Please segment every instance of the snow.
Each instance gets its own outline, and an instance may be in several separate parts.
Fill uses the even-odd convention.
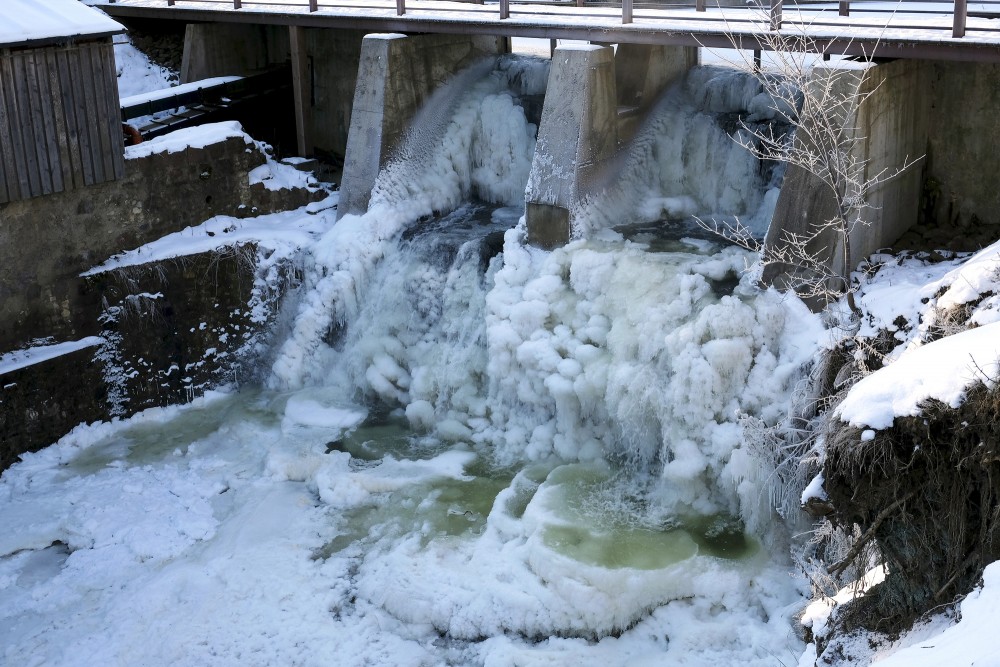
[[[281,397],[215,395],[183,408],[152,409],[123,423],[82,426],[54,446],[28,457],[0,479],[0,518],[6,528],[0,538],[0,640],[8,664],[90,665],[95,661],[185,665],[366,664],[422,666],[448,657],[459,664],[505,664],[551,660],[561,664],[599,659],[611,665],[642,664],[665,659],[677,665],[768,664],[762,646],[783,652],[796,649],[786,627],[795,598],[763,554],[744,562],[683,558],[668,569],[603,568],[555,554],[542,538],[559,517],[557,468],[520,518],[505,509],[520,490],[537,484],[522,476],[498,497],[483,534],[397,533],[392,520],[372,522],[363,534],[366,543],[317,559],[315,555],[388,494],[416,513],[417,526],[444,514],[467,524],[461,498],[441,505],[427,484],[468,484],[469,451],[446,451],[423,459],[387,457],[376,465],[352,467],[345,452],[321,453],[276,425]],[[626,623],[625,609],[657,605],[620,637],[530,640],[531,634]],[[304,482],[279,465],[304,447],[315,454],[316,467]],[[152,433],[186,431],[185,441],[160,442]],[[248,441],[270,443],[263,447],[246,447]]]
[[[133,94],[121,98],[120,102],[122,107],[127,107],[163,99],[176,95],[193,92],[222,84],[240,80],[243,77],[235,76],[223,76],[221,77],[214,77],[171,87]]]
[[[974,254],[934,253],[872,256],[870,263],[873,275],[857,275],[860,284],[857,300],[863,314],[857,336],[870,339],[885,330],[893,334],[895,346],[884,356],[885,366],[857,382],[834,413],[842,420],[862,430],[861,442],[874,440],[877,430],[890,427],[897,417],[919,415],[922,401],[933,398],[955,408],[960,405],[971,383],[982,382],[994,389],[1000,360],[1000,322],[996,294],[1000,289],[1000,241]],[[893,642],[878,636],[872,641],[864,634],[843,639],[846,652],[855,654],[852,664],[918,667],[947,664],[957,666],[1000,665],[1000,654],[987,637],[1000,614],[1000,563],[986,567],[983,586],[970,592],[955,614],[940,614],[920,622]],[[867,580],[843,589],[834,600],[824,599],[811,605],[803,617],[803,623],[821,631],[833,605],[841,604],[874,582]],[[809,646],[798,664],[811,667],[816,659],[815,645]],[[818,476],[803,495],[803,500],[821,491],[822,477]],[[956,313],[962,316],[957,323],[950,318]]]
[[[747,253],[700,240],[663,253],[606,228],[550,254],[529,247],[518,219],[535,135],[515,98],[544,82],[544,64],[532,61],[476,71],[432,105],[427,120],[378,179],[369,214],[334,220],[329,204],[257,218],[216,218],[114,258],[91,271],[106,271],[250,240],[301,262],[302,285],[287,296],[288,318],[268,389],[208,397],[183,408],[149,410],[128,420],[79,427],[59,442],[5,471],[0,481],[0,641],[6,663],[66,665],[128,662],[197,665],[653,664],[765,666],[803,649],[790,624],[804,597],[782,549],[771,550],[764,532],[743,535],[741,518],[758,527],[770,516],[741,445],[737,413],[752,412],[774,424],[784,418],[792,391],[825,331],[799,300],[757,290],[749,279],[719,294],[712,285],[741,271]],[[162,141],[158,151],[240,134],[237,127],[219,127]],[[505,228],[503,254],[483,270],[478,237]],[[725,525],[733,525],[738,544],[730,553],[713,541]],[[476,220],[473,195],[498,207],[486,220]],[[382,403],[392,408],[388,415],[362,407]],[[458,208],[441,221],[431,213]]]
[[[216,216],[194,227],[189,227],[113,257],[81,274],[86,276],[154,262],[217,250],[224,247],[252,243],[276,252],[279,257],[289,257],[297,250],[310,244],[333,225],[337,195],[332,195],[323,201],[294,210],[263,215],[251,218],[237,218],[229,216]]]
[[[318,189],[317,181],[311,173],[296,168],[291,160],[275,161],[269,157],[266,163],[251,170],[249,174],[249,185],[261,184],[267,189],[273,191],[296,188],[314,190]]]
[[[147,56],[135,48],[128,36],[115,38],[114,49],[119,95],[123,105],[128,98],[169,87],[177,77],[166,69],[151,62]]]
[[[133,146],[127,146],[125,154],[127,159],[136,159],[158,153],[172,153],[184,151],[188,148],[199,148],[231,138],[242,138],[247,145],[253,145],[254,141],[246,134],[238,121],[224,121],[204,124],[171,132]]]
[[[817,636],[823,633],[824,628],[835,608],[849,601],[862,596],[871,588],[883,582],[887,574],[886,567],[880,565],[868,571],[858,580],[840,589],[835,595],[828,597],[822,597],[810,603],[803,612],[800,623],[805,627],[810,628]]]
[[[982,382],[992,389],[1000,363],[1000,322],[958,333],[906,352],[890,365],[864,378],[854,386],[836,411],[840,419],[856,427],[889,428],[896,417],[914,416],[920,413],[920,403],[928,399],[936,399],[954,408],[960,405],[968,387],[976,382]]]
[[[125,27],[106,16],[103,12],[86,6],[77,0],[5,0],[0,6],[0,46],[57,38],[97,36],[121,33],[125,31]]]
[[[100,345],[105,341],[99,336],[91,336],[79,340],[47,345],[41,345],[0,355],[0,375],[2,375],[53,359],[57,357]]]
[[[769,541],[768,475],[745,448],[736,416],[746,413],[780,424],[804,368],[829,341],[820,320],[794,297],[757,289],[749,275],[723,294],[715,284],[741,272],[751,256],[694,238],[667,252],[609,228],[611,205],[596,200],[575,241],[550,253],[529,247],[518,219],[534,133],[514,99],[545,80],[538,62],[499,73],[480,70],[439,98],[375,186],[370,213],[334,221],[335,195],[300,210],[248,218],[221,216],[110,259],[88,274],[250,242],[272,251],[262,268],[295,257],[303,285],[290,293],[267,389],[206,396],[187,406],[148,410],[127,420],[80,426],[51,447],[25,456],[0,479],[0,657],[8,664],[306,665],[553,664],[756,666],[810,662],[816,648],[803,646],[791,627],[804,605],[804,588],[790,577],[785,551]],[[998,249],[936,265],[915,259],[884,267],[859,293],[867,332],[893,326],[899,343],[884,368],[856,385],[839,410],[871,433],[929,396],[958,402],[968,383],[954,370],[974,361],[995,375],[998,333],[993,300]],[[1000,613],[1000,570],[989,567],[983,588],[964,600],[961,622],[877,656],[891,664],[990,664],[989,628]],[[482,273],[479,244],[449,240],[475,225],[471,195],[500,204],[489,223],[506,230],[502,254]],[[749,530],[743,552],[715,555],[689,518],[730,519]],[[689,212],[704,202],[747,202],[739,194],[671,192],[642,181],[647,207]],[[179,150],[245,134],[233,123],[165,136],[144,151]],[[930,324],[959,304],[973,304],[976,329],[926,343]],[[757,91],[698,72],[710,106],[753,100]],[[880,567],[858,586],[809,606],[802,620],[819,632],[833,608],[885,576]],[[250,178],[273,185],[298,183],[289,166],[270,161]],[[801,497],[823,497],[820,475]],[[382,403],[396,409],[384,415],[364,407]],[[721,179],[741,181],[739,164]],[[767,199],[756,182],[755,207]],[[459,208],[441,221],[431,213]],[[694,119],[685,134],[703,132]]]
[[[889,261],[879,270],[878,279],[862,288],[859,301],[866,313],[859,334],[872,337],[880,328],[894,332],[899,345],[885,357],[888,365],[855,384],[837,410],[840,419],[859,428],[882,429],[890,427],[896,417],[918,415],[922,400],[935,399],[953,407],[959,406],[968,388],[977,381],[992,387],[1000,359],[1000,304],[995,296],[1000,278],[1000,245],[999,241],[972,255],[934,263],[910,257]],[[966,306],[971,309],[968,325],[976,328],[955,332],[928,343],[926,337],[948,312]]]
[[[824,479],[822,472],[813,478],[801,494],[801,504],[804,505],[811,499],[827,500],[828,497],[823,487]]]
[[[995,636],[997,620],[1000,616],[1000,563],[993,563],[984,570],[982,587],[973,590],[959,605],[959,620],[955,625],[873,663],[881,667],[938,667],[942,665],[964,665],[979,667],[997,667],[1000,663],[1000,651],[997,646]]]
[[[708,6],[705,12],[695,12],[694,7],[643,8],[635,12],[635,21],[623,27],[620,9],[603,7],[581,8],[570,2],[544,5],[513,3],[508,18],[501,19],[496,3],[477,5],[439,0],[424,0],[407,9],[405,18],[415,31],[421,31],[420,23],[486,26],[501,23],[511,30],[520,28],[558,37],[562,29],[585,30],[598,35],[665,33],[704,35],[721,38],[766,32],[770,14],[755,3],[747,6]],[[954,4],[942,2],[865,2],[865,12],[856,11],[846,17],[838,16],[837,3],[814,3],[783,7],[783,29],[789,34],[818,42],[831,38],[857,43],[937,45],[947,44],[959,47],[994,46],[1000,44],[1000,37],[995,33],[996,19],[979,16],[967,16],[967,34],[959,40],[952,37]],[[348,3],[326,3],[314,15],[325,18],[382,20],[395,27],[398,18],[395,3],[388,0],[371,0],[363,7]],[[265,5],[255,5],[254,11],[277,13],[309,14],[308,4],[300,0],[273,0]],[[126,5],[159,6],[158,0],[118,0]],[[992,5],[969,3],[969,11],[992,12]],[[183,5],[192,14],[205,9],[199,2]],[[242,11],[221,3],[216,9],[223,12]]]

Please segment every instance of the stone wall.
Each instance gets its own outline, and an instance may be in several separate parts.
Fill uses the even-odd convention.
[[[172,153],[164,152],[126,161],[126,178],[115,182],[0,206],[0,352],[15,349],[35,338],[50,336],[64,340],[96,334],[95,318],[100,308],[100,296],[78,278],[79,274],[120,253],[220,214],[239,216],[289,208],[303,204],[303,193],[284,194],[249,185],[249,171],[265,162],[265,155],[241,138],[233,138],[201,148]]]
[[[14,463],[22,453],[36,450],[52,442],[81,422],[89,422],[106,417],[107,389],[103,379],[102,365],[95,357],[96,347],[86,347],[81,350],[0,375],[0,472]]]
[[[98,335],[100,344],[0,374],[0,471],[15,461],[19,454],[46,446],[78,424],[129,415],[149,407],[184,402],[214,386],[245,382],[254,375],[269,323],[250,316],[251,299],[277,299],[279,295],[255,293],[255,247],[245,246],[81,277],[81,273],[120,253],[222,214],[240,217],[296,208],[325,194],[298,190],[269,191],[261,185],[249,186],[249,171],[265,162],[264,153],[240,136],[202,147],[126,160],[126,177],[121,181],[0,206],[0,354],[39,345],[39,340],[72,341]]]
[[[102,342],[0,375],[0,470],[15,462],[19,455],[48,445],[80,423],[126,417],[151,407],[184,403],[212,388],[243,385],[257,380],[263,350],[267,348],[271,317],[252,317],[250,303],[260,297],[266,303],[255,312],[273,314],[279,294],[255,294],[255,247],[248,245],[97,274],[86,279],[88,289],[102,296],[102,310],[91,319]]]

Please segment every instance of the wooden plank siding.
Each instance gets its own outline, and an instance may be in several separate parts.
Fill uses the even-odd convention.
[[[113,48],[109,37],[102,40],[40,48],[0,49],[0,204],[115,180],[124,176],[124,150]]]

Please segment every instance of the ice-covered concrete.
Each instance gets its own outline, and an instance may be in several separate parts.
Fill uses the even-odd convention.
[[[370,34],[363,39],[346,153],[339,211],[339,215],[364,213],[367,209],[377,175],[401,140],[415,114],[432,92],[463,68],[484,57],[497,54],[502,44],[498,38],[440,35],[407,36],[396,34]]]
[[[613,156],[618,144],[617,98],[613,48],[593,45],[568,45],[557,48],[553,56],[535,154],[526,190],[528,239],[530,243],[547,249],[567,243],[572,222],[572,210],[589,184],[598,176],[604,163]]]

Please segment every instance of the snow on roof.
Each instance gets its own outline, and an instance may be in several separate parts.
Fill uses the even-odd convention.
[[[124,27],[101,12],[74,0],[1,0],[0,5],[0,46],[6,47],[34,42],[79,37],[93,37],[120,33],[125,31]]]

